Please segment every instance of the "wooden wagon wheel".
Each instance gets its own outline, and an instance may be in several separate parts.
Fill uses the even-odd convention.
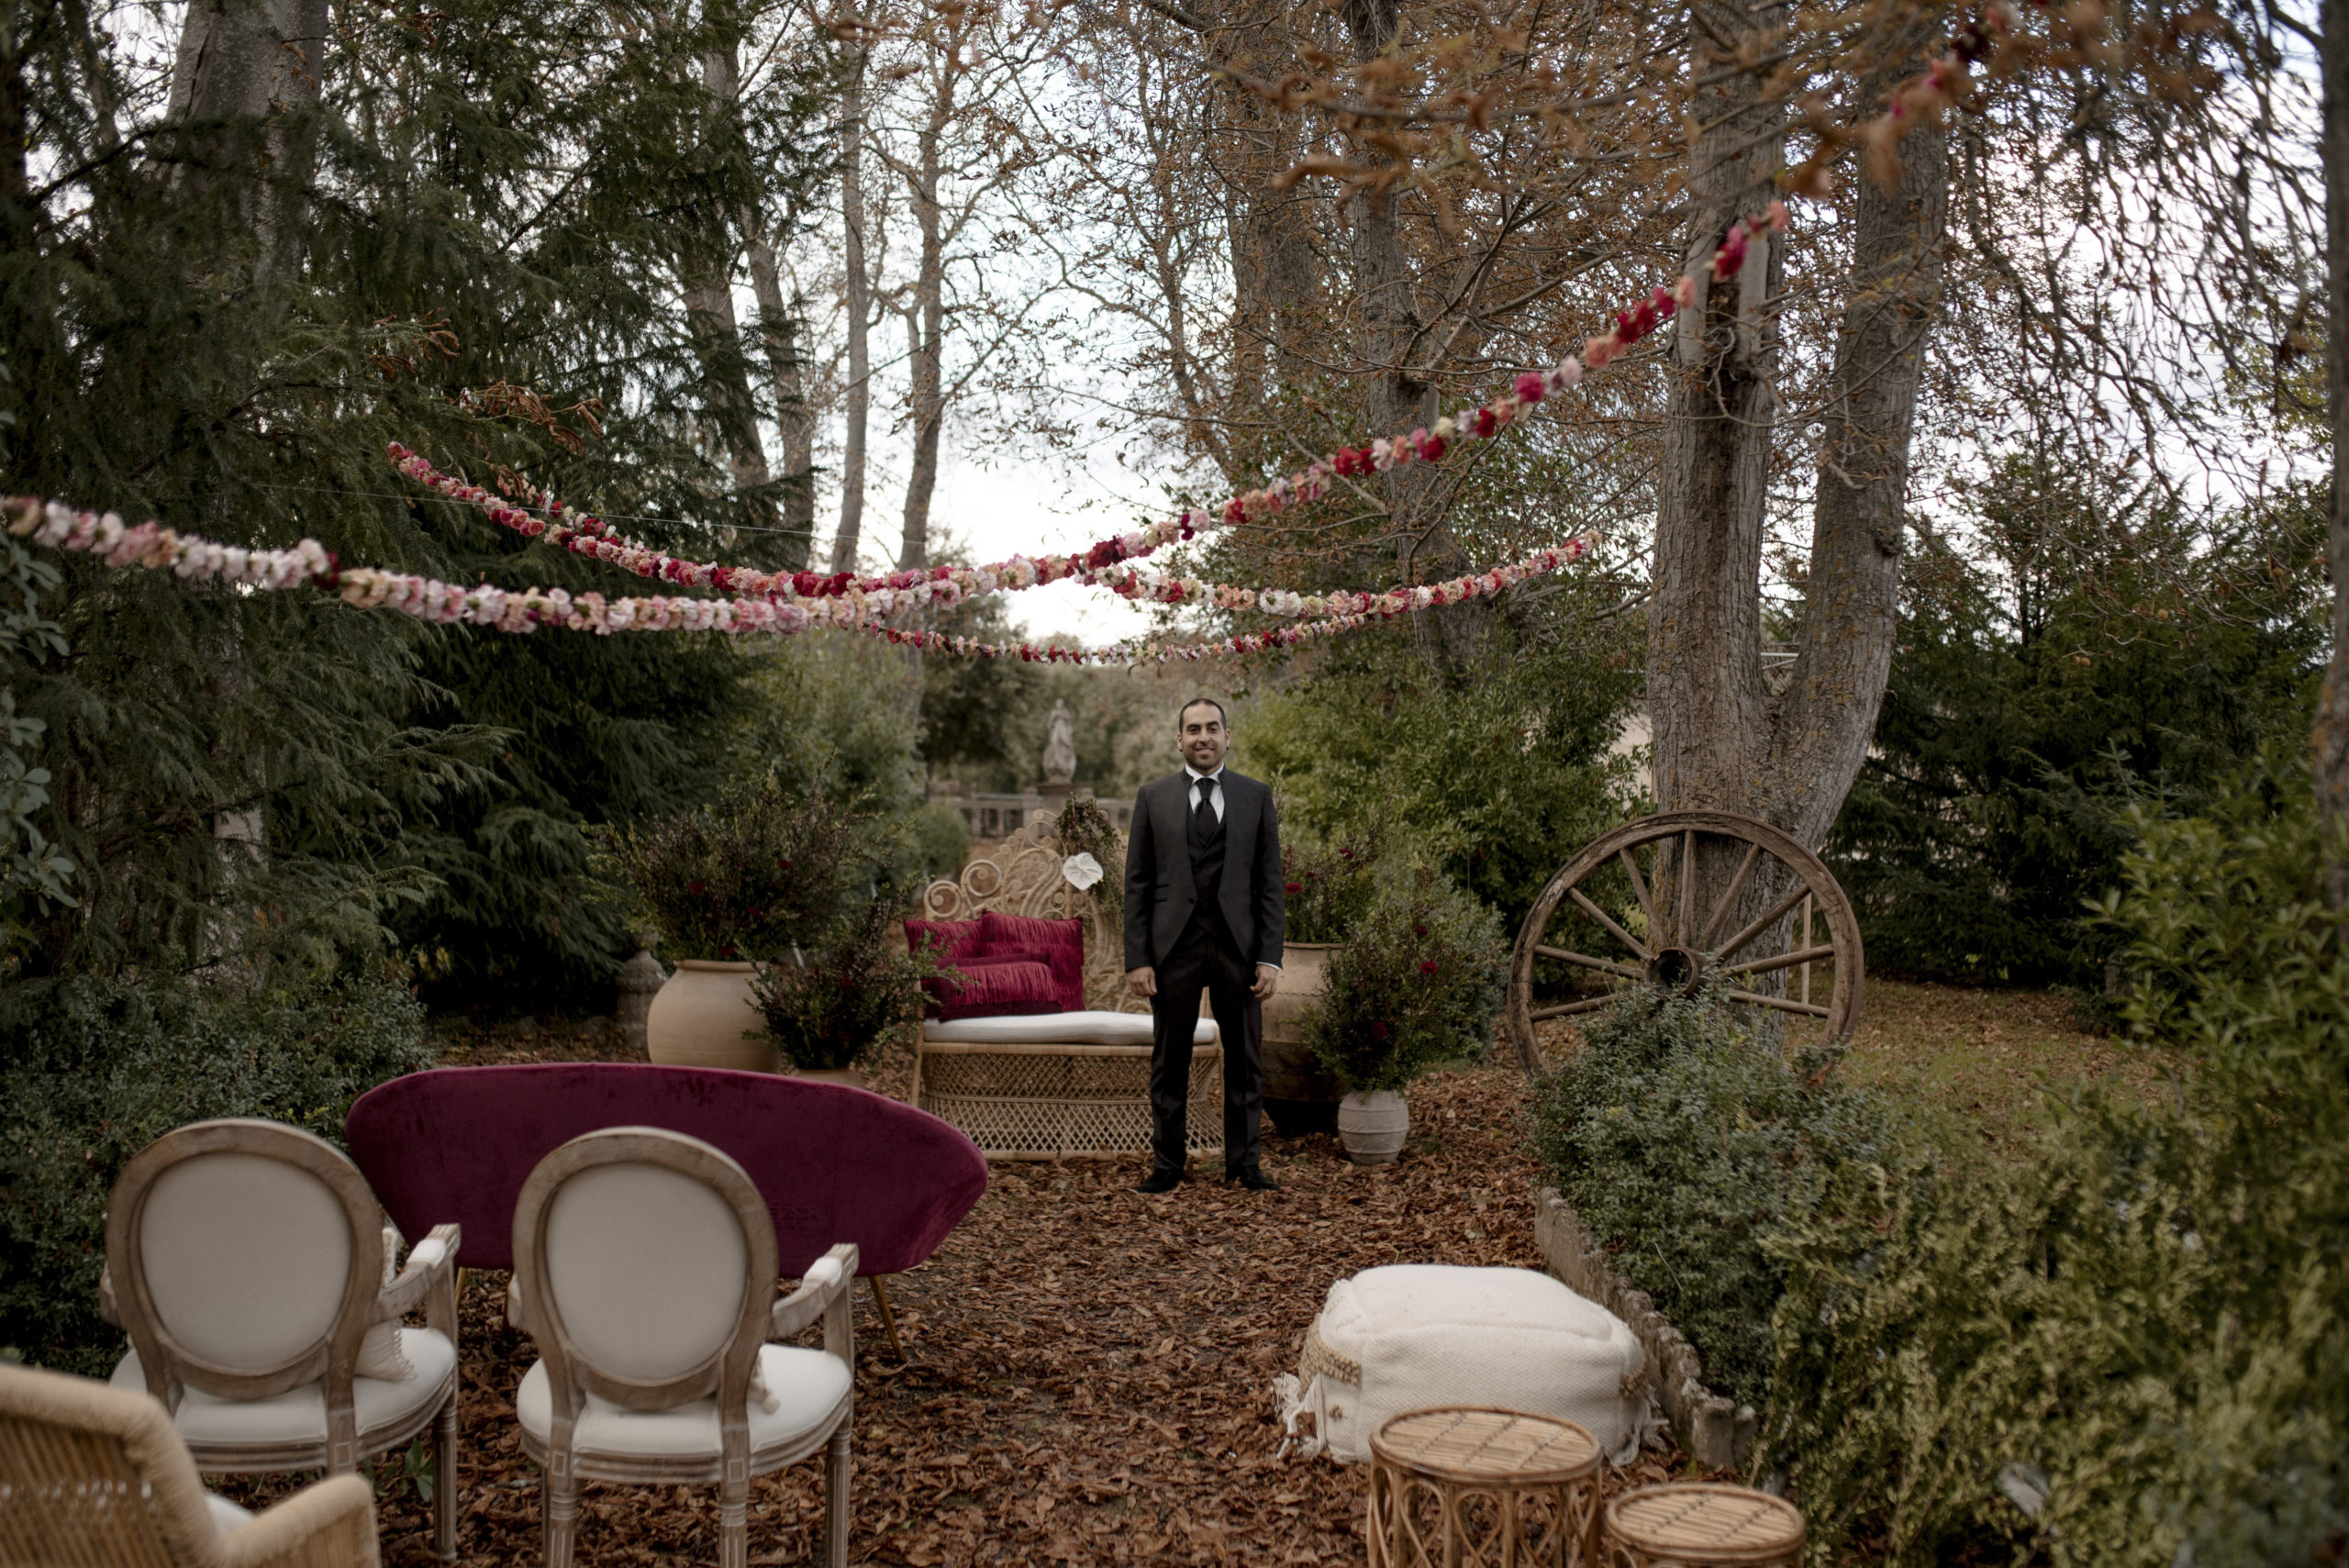
[[[1520,929],[1511,964],[1507,1012],[1521,1062],[1530,1075],[1542,1071],[1534,1029],[1540,1020],[1595,1011],[1612,1004],[1613,994],[1535,1004],[1535,962],[1545,959],[1591,975],[1642,982],[1688,995],[1715,970],[1731,978],[1731,1000],[1823,1020],[1830,1038],[1849,1034],[1859,1014],[1865,971],[1860,935],[1849,900],[1824,863],[1787,833],[1765,822],[1730,812],[1687,811],[1657,815],[1624,825],[1594,840],[1550,880]],[[1554,917],[1568,900],[1630,958],[1574,951],[1547,940]],[[1739,962],[1735,956],[1799,910],[1802,931],[1787,951]],[[1735,982],[1798,967],[1800,984],[1795,995],[1771,995]],[[1630,895],[1610,914],[1585,885],[1618,869]],[[1733,929],[1729,924],[1751,887],[1775,885],[1784,892]],[[1832,963],[1831,991],[1823,1004],[1810,999],[1811,965]],[[1826,942],[1813,945],[1813,916],[1824,917]],[[1724,880],[1720,870],[1734,855],[1736,864]],[[1765,860],[1776,863],[1754,882]],[[1644,867],[1639,851],[1653,848]]]

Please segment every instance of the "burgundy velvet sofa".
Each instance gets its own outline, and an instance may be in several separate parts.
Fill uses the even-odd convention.
[[[977,1202],[986,1187],[986,1162],[970,1139],[941,1119],[882,1095],[847,1086],[759,1073],[636,1063],[545,1063],[429,1070],[392,1080],[362,1095],[347,1115],[344,1137],[352,1156],[404,1235],[419,1236],[433,1224],[454,1221],[463,1229],[459,1262],[468,1268],[510,1270],[513,1208],[527,1176],[544,1155],[580,1134],[615,1126],[650,1126],[688,1134],[718,1147],[740,1164],[764,1196],[774,1223],[781,1271],[794,1278],[837,1242],[858,1245],[861,1275],[899,1273],[924,1261]],[[885,1288],[874,1279],[893,1342],[896,1335]]]

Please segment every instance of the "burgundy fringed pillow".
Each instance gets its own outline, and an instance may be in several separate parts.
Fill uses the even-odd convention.
[[[1060,992],[1052,970],[1042,963],[1025,962],[993,962],[981,958],[959,965],[960,984],[946,975],[931,976],[921,983],[937,1001],[937,1016],[943,1020],[1061,1011]]]
[[[918,952],[927,945],[940,965],[952,965],[958,957],[977,957],[984,937],[979,920],[950,921],[909,919],[903,922],[908,952]]]
[[[1048,953],[1052,973],[1060,989],[1062,1011],[1080,1011],[1085,1008],[1083,983],[1085,923],[1080,917],[1059,920],[1009,916],[989,911],[982,914],[979,923],[986,954],[1025,950]]]

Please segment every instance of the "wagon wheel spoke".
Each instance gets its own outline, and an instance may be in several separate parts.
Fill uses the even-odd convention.
[[[1598,1011],[1613,1005],[1617,998],[1611,995],[1586,999],[1568,1004],[1554,1005],[1531,1009],[1530,1018],[1536,1021]]]
[[[1659,931],[1655,908],[1647,883],[1642,876],[1636,859],[1629,846],[1618,851],[1618,855],[1627,873],[1635,895],[1646,920],[1650,936],[1655,936]]]
[[[1577,888],[1569,888],[1568,894],[1582,909],[1632,951],[1643,962],[1653,959],[1653,953],[1629,933],[1602,909]]]
[[[1733,907],[1762,852],[1762,845],[1753,842],[1749,847],[1735,873],[1713,909],[1696,945],[1701,951],[1709,951]]]
[[[1836,949],[1831,944],[1804,948],[1769,958],[1757,960],[1725,969],[1722,973],[1731,975],[1754,975],[1809,962],[1833,959]]]
[[[1602,960],[1548,945],[1537,944],[1534,951],[1542,956],[1618,976],[1633,979],[1645,979],[1645,972],[1635,967]]]
[[[1806,884],[1798,881],[1794,887],[1764,914],[1742,930],[1720,950],[1718,956],[1725,959],[1773,927],[1799,903],[1809,891]]]
[[[1679,917],[1673,929],[1683,945],[1691,944],[1696,934],[1695,915],[1698,878],[1697,831],[1694,828],[1687,829],[1683,839],[1679,877],[1680,906]]]
[[[1727,993],[1731,1000],[1801,1015],[1824,1018],[1832,1016],[1829,1007],[1789,998],[1735,989]]]

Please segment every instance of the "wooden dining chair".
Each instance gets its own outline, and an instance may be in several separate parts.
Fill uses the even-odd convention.
[[[133,1158],[116,1184],[108,1209],[103,1303],[131,1341],[111,1384],[152,1395],[165,1408],[201,1472],[233,1473],[320,1469],[340,1475],[433,1429],[435,1545],[441,1559],[455,1557],[458,1361],[454,1275],[459,1227],[440,1225],[411,1251],[405,1267],[386,1284],[389,1238],[377,1200],[356,1167],[334,1146],[301,1129],[262,1120],[228,1119],[195,1123],[164,1135]],[[402,1327],[401,1318],[420,1306],[428,1326]]]
[[[720,1568],[743,1568],[747,1558],[749,1480],[826,1450],[825,1562],[846,1568],[853,1363],[851,1294],[859,1251],[840,1244],[812,1263],[796,1291],[777,1301],[776,1240],[765,1200],[738,1162],[712,1145],[676,1132],[637,1127],[594,1131],[563,1143],[540,1161],[523,1185],[513,1218],[516,1293],[509,1307],[540,1351],[515,1396],[525,1451],[543,1466],[544,1554],[548,1568],[567,1568],[573,1553],[582,1480],[650,1484],[715,1483],[718,1485]],[[822,1319],[823,1350],[775,1344]]]
[[[206,1490],[168,1412],[152,1396],[83,1378],[0,1363],[0,1564],[116,1568],[375,1568],[379,1559],[372,1488],[362,1478],[347,1474],[317,1481],[257,1516]]]

